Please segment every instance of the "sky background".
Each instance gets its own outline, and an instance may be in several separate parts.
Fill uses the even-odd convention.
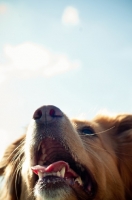
[[[60,0],[35,0],[0,0],[0,133],[1,137],[0,144],[0,152],[3,150],[4,146],[22,134],[30,121],[35,110],[42,105],[52,104],[57,106],[62,110],[70,117],[78,117],[83,113],[87,119],[92,118],[99,110],[106,109],[111,112],[121,113],[123,112],[132,113],[132,18],[132,0],[112,0],[108,1],[104,0],[85,0],[81,1],[77,0]]]

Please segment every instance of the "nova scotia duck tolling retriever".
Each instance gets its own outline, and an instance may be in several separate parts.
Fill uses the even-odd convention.
[[[75,119],[71,120],[57,107],[50,105],[40,107],[34,112],[33,117],[24,135],[6,148],[2,158],[0,161],[0,175],[2,181],[0,185],[0,200],[132,200],[132,115],[128,114],[119,114],[115,116],[98,115],[92,121]]]

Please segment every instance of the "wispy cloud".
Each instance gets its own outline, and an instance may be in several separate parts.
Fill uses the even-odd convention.
[[[79,13],[77,9],[73,7],[70,6],[66,8],[65,9],[62,16],[62,23],[65,24],[74,25],[78,25],[80,21],[79,17]]]
[[[3,4],[0,4],[0,14],[2,14],[6,13],[7,10],[7,6]]]
[[[39,76],[53,76],[60,73],[63,73],[72,69],[76,68],[80,65],[80,61],[71,61],[68,57],[67,55],[54,53],[49,50],[43,46],[29,42],[28,42],[14,46],[10,45],[5,45],[4,49],[4,53],[3,53],[6,58],[6,64],[5,62],[0,64],[1,80],[3,80],[7,77],[18,76],[22,78],[27,78]]]

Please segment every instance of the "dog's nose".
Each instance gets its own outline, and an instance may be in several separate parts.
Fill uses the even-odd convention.
[[[46,122],[50,121],[54,118],[63,117],[63,112],[58,108],[52,105],[46,105],[48,106],[43,106],[39,108],[34,112],[33,117],[34,120],[38,120],[42,122],[43,122],[47,121]]]

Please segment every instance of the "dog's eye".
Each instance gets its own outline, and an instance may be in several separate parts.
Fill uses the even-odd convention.
[[[94,130],[90,127],[84,127],[83,129],[82,127],[81,133],[87,135],[95,135],[95,134]]]

